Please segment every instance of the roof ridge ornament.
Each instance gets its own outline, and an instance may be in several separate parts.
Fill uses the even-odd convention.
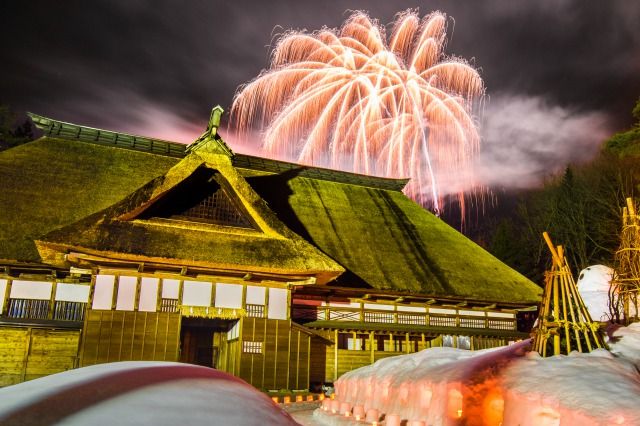
[[[216,105],[212,110],[206,131],[195,141],[187,147],[186,152],[189,153],[207,146],[212,142],[214,143],[212,149],[217,152],[222,153],[230,157],[234,155],[232,151],[219,135],[218,130],[220,124],[220,120],[224,110],[220,105]]]

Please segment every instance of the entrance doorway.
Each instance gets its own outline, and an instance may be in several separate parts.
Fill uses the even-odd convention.
[[[204,366],[223,370],[227,371],[227,333],[238,320],[209,319],[199,318],[187,318],[183,317],[181,328],[181,344],[180,361],[182,362]]]

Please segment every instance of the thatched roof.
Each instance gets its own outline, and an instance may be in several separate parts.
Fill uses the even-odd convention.
[[[470,299],[503,302],[514,301],[536,303],[540,296],[540,288],[432,214],[409,199],[400,191],[312,179],[299,176],[296,170],[283,173],[246,178],[250,184],[288,226],[344,266],[347,270],[335,283],[342,286],[368,286],[380,290],[402,291],[443,297],[456,296]]]
[[[237,271],[289,275],[315,276],[320,283],[325,283],[345,271],[341,266],[288,228],[269,210],[261,199],[232,165],[230,158],[223,152],[215,139],[203,142],[163,175],[155,179],[112,206],[66,227],[50,232],[38,241],[38,246],[45,261],[56,262],[55,252],[75,252],[105,255],[112,259],[144,261]],[[241,225],[219,225],[174,215],[176,203],[182,203],[185,193],[200,191],[196,187],[203,185],[209,190],[212,178],[217,181],[212,186],[223,190],[225,199],[243,220]]]
[[[0,205],[2,209],[0,216],[0,259],[34,262],[40,259],[33,240],[56,228],[70,224],[107,207],[121,200],[133,191],[166,172],[178,159],[146,153],[108,147],[73,140],[45,137],[38,140],[0,152]]]
[[[9,215],[0,215],[0,258],[34,261],[37,257],[33,243],[35,238],[63,250],[85,250],[115,255],[148,256],[197,262],[210,262],[231,267],[249,265],[267,270],[276,267],[292,272],[324,270],[339,273],[336,263],[347,269],[332,285],[372,288],[427,295],[466,298],[491,302],[536,303],[541,289],[402,194],[401,189],[407,181],[369,177],[236,154],[228,162],[220,152],[206,154],[196,149],[181,160],[176,159],[180,147],[169,146],[166,153],[150,153],[158,143],[104,146],[109,140],[94,141],[92,132],[79,130],[68,124],[67,140],[47,137],[0,154],[0,201],[12,207]],[[195,226],[163,226],[135,218],[183,182],[203,165],[219,171],[257,225],[256,229],[214,233],[215,237],[202,242],[202,228]]]

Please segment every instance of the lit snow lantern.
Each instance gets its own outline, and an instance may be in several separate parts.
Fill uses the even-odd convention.
[[[344,402],[340,404],[340,408],[339,410],[340,414],[347,416],[350,414],[351,410],[351,406],[349,403],[345,402]]]
[[[361,405],[357,405],[353,407],[353,413],[355,420],[359,420],[357,421],[364,419],[365,415],[365,411],[363,406]]]
[[[448,402],[447,413],[450,418],[454,419],[458,419],[462,417],[463,413],[462,407],[463,403],[463,396],[461,392],[457,389],[454,388],[449,390],[448,397]]]
[[[370,408],[366,413],[366,419],[364,419],[368,422],[376,422],[380,419],[380,414],[378,410],[373,408]]]
[[[399,414],[388,414],[390,415],[386,416],[385,423],[386,426],[400,426],[401,424],[401,419]]]

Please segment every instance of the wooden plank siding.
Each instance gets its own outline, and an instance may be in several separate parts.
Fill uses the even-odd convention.
[[[80,335],[80,330],[55,330],[26,327],[5,327],[0,328],[0,386],[6,386],[64,371],[77,367],[78,361],[78,346]]]
[[[180,331],[180,314],[173,313],[93,310],[89,309],[86,315],[80,353],[80,366],[84,366],[108,362],[131,360],[148,360],[177,361],[179,357]]]
[[[240,367],[237,375],[259,389],[309,389],[309,360],[311,336],[298,329],[292,329],[291,320],[279,320],[245,317],[242,321],[242,335],[238,342]],[[251,353],[243,349],[241,345],[250,344],[261,343],[261,353]]]

